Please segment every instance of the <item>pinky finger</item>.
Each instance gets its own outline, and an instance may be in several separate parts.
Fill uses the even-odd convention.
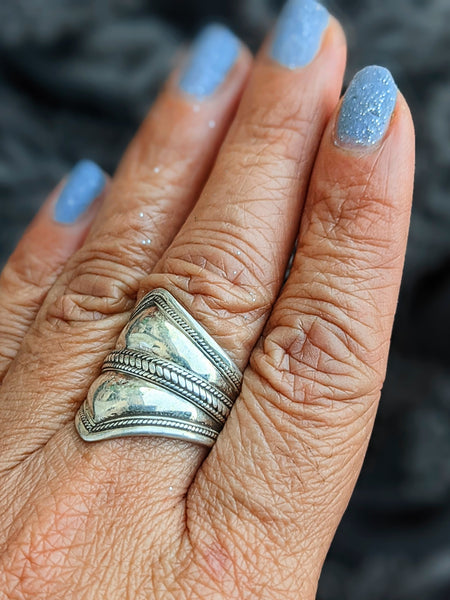
[[[50,195],[22,238],[0,274],[0,384],[29,327],[33,321],[48,291],[68,259],[82,244],[96,213],[107,183],[107,178],[101,169],[91,161],[83,160],[76,165],[68,177]]]

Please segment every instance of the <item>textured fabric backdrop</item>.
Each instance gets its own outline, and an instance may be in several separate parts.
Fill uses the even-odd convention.
[[[373,439],[357,490],[336,538],[323,572],[319,594],[320,600],[449,600],[450,592],[450,372],[448,346],[450,338],[450,200],[448,193],[450,178],[450,0],[331,0],[328,5],[344,24],[349,38],[350,55],[346,81],[360,67],[376,62],[390,68],[412,107],[418,133],[418,158],[415,203],[405,276],[394,334],[389,371]],[[0,263],[4,261],[48,191],[79,158],[90,157],[111,172],[174,61],[174,54],[202,25],[213,19],[229,24],[252,48],[256,48],[279,6],[279,1],[255,0],[0,0]]]

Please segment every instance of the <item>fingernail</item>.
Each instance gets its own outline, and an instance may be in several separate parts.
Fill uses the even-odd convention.
[[[336,141],[339,145],[351,147],[369,147],[375,145],[382,140],[388,128],[396,103],[398,90],[392,75],[387,69],[377,66],[369,66],[357,73],[348,88],[343,100],[338,120],[336,134]]]
[[[325,7],[313,0],[288,0],[281,13],[275,28],[274,37],[271,53],[272,58],[281,64],[291,69],[305,66],[311,62],[320,48],[323,34],[329,23],[329,14]]]
[[[240,43],[237,37],[225,27],[220,25],[210,25],[201,32],[194,43],[189,60],[181,76],[179,85],[182,91],[201,100],[213,94],[225,80],[228,73],[237,60],[240,49]]]
[[[106,181],[104,173],[94,162],[87,160],[82,160],[73,168],[63,189],[61,192],[54,209],[54,217],[55,221],[65,224],[72,224],[87,210],[97,196],[98,197],[105,187]]]

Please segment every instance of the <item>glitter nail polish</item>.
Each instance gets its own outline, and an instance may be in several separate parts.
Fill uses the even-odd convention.
[[[384,136],[387,130],[396,104],[398,89],[390,72],[385,68],[377,66],[369,66],[357,73],[349,86],[342,103],[336,130],[336,144],[347,147],[369,147],[377,144]]]

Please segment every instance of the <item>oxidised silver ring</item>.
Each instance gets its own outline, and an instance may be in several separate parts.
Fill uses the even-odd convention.
[[[217,438],[240,391],[242,375],[234,363],[206,331],[170,293],[163,289],[155,289],[145,296],[136,307],[128,324],[119,338],[116,349],[106,357],[100,377],[91,386],[87,398],[76,415],[76,427],[81,437],[88,442],[115,437],[145,435],[169,437],[212,446]]]

